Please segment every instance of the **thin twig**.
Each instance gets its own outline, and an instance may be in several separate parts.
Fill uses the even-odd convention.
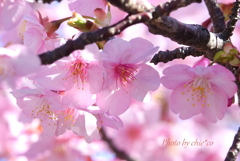
[[[223,31],[225,27],[224,17],[222,12],[216,0],[204,0],[204,1],[206,5],[213,24],[214,31],[212,32],[218,33]]]
[[[108,137],[104,129],[102,128],[101,127],[100,131],[102,138],[109,146],[111,150],[115,153],[118,158],[123,159],[127,161],[135,161],[127,155],[126,152],[123,151],[118,149],[114,144],[112,140]]]
[[[59,59],[64,58],[62,57],[68,56],[75,50],[80,49],[84,49],[85,46],[92,43],[108,39],[109,38],[120,33],[126,28],[135,24],[144,22],[151,19],[151,14],[147,12],[143,12],[133,15],[131,15],[127,17],[123,20],[111,26],[105,27],[101,29],[95,31],[83,33],[75,40],[68,40],[65,44],[60,47],[55,49],[56,50],[46,52],[39,55],[42,65],[51,64]]]
[[[194,48],[190,47],[182,47],[178,48],[172,51],[166,50],[168,51],[160,51],[156,54],[154,56],[150,62],[155,64],[155,65],[159,63],[160,62],[166,63],[175,59],[182,58],[180,59],[184,59],[188,56],[195,56],[195,57],[204,55],[206,53],[198,51]]]
[[[231,147],[230,148],[224,161],[235,161],[240,150],[240,129],[239,127],[238,131],[235,136]]]
[[[236,0],[236,2],[234,2],[234,6],[231,11],[232,11],[232,13],[229,17],[230,19],[227,24],[225,29],[224,30],[221,35],[224,40],[228,40],[232,35],[236,25],[236,23],[240,18],[240,16],[238,14],[240,11],[240,0]]]
[[[35,2],[39,2],[46,3],[50,4],[51,3],[54,1],[62,2],[61,1],[63,0],[35,0]]]
[[[157,14],[158,18],[160,16],[167,16],[173,11],[178,9],[182,7],[185,7],[191,4],[196,2],[197,3],[201,3],[201,0],[174,0],[167,2],[163,4],[159,4],[155,9],[155,13],[153,14]]]

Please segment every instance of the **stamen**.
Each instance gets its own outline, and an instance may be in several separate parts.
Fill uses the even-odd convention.
[[[192,100],[192,106],[195,107],[197,103],[198,104],[201,104],[202,107],[210,106],[210,104],[208,104],[206,105],[207,100],[207,96],[208,94],[212,94],[212,91],[211,86],[207,79],[206,79],[202,77],[197,77],[199,78],[196,78],[192,81],[189,82],[182,86],[186,89],[182,92],[182,95],[186,95],[190,97],[185,100],[187,101]]]
[[[64,80],[68,80],[71,77],[73,77],[74,83],[77,83],[78,89],[82,88],[83,91],[84,89],[84,82],[87,82],[87,71],[88,63],[84,62],[83,60],[77,59],[71,66],[69,70],[64,79]]]
[[[115,69],[115,76],[117,79],[118,80],[119,80],[122,86],[125,86],[126,84],[131,83],[136,80],[135,75],[137,71],[137,68],[131,65],[125,64],[120,64],[116,66]]]
[[[36,108],[32,110],[31,117],[33,118],[37,118],[43,121],[43,119],[48,119],[49,125],[56,125],[56,121],[60,121],[64,126],[71,126],[74,124],[76,116],[77,110],[69,108],[68,108],[64,110],[58,110],[52,109],[50,104],[49,103],[46,99],[40,99],[37,103],[38,106],[34,107]]]

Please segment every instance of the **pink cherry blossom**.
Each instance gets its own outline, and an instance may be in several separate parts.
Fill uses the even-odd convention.
[[[175,65],[165,69],[163,72],[164,76],[161,78],[161,82],[166,88],[174,90],[173,91],[170,97],[169,104],[170,109],[176,114],[180,113],[179,117],[182,119],[187,119],[191,117],[200,113],[210,121],[215,123],[219,119],[223,118],[227,108],[229,98],[233,97],[237,90],[237,85],[233,82],[235,79],[234,75],[228,70],[220,65],[216,65],[207,67],[199,66],[192,68],[186,65]]]
[[[118,38],[114,38],[116,39],[111,40],[106,43],[102,52],[103,62],[107,75],[106,76],[104,91],[97,95],[97,103],[100,108],[104,111],[109,111],[109,114],[114,115],[119,115],[126,111],[129,107],[131,103],[132,98],[138,101],[142,101],[148,92],[156,90],[160,84],[160,80],[159,73],[155,69],[145,63],[150,60],[151,56],[157,51],[158,47],[154,47],[151,43],[146,40],[141,38],[137,38],[133,39],[128,42]]]
[[[67,106],[74,108],[81,109],[83,110],[92,105],[96,102],[95,94],[101,91],[103,83],[103,68],[100,62],[99,63],[100,58],[99,51],[97,45],[94,44],[86,46],[85,50],[81,51],[78,50],[73,52],[70,56],[66,58],[59,61],[54,65],[49,68],[48,67],[39,72],[35,78],[36,81],[42,86],[51,90],[60,91],[65,91],[65,95],[63,99],[63,103]]]
[[[11,45],[6,48],[0,48],[0,81],[1,87],[7,87],[4,85],[13,89],[17,87],[20,83],[23,76],[26,76],[35,72],[40,68],[40,61],[39,57],[31,53],[25,46],[18,44],[14,45]]]
[[[84,0],[70,0],[69,5],[69,9],[74,12],[76,12],[82,15],[87,16],[94,16],[94,11],[96,8],[100,8],[104,9],[107,4],[108,3],[104,0],[86,0],[88,1]]]
[[[26,4],[25,0],[1,0],[0,3],[0,30],[10,30],[17,26],[20,22],[25,12],[26,8]]]
[[[94,108],[89,108],[89,110],[83,111],[71,108],[66,107],[61,101],[62,97],[61,93],[55,92],[40,88],[36,89],[31,89],[26,87],[21,89],[13,91],[12,94],[17,100],[17,105],[23,110],[22,112],[30,118],[33,119],[39,119],[40,123],[43,128],[45,134],[58,136],[63,134],[67,129],[72,131],[76,134],[84,137],[87,143],[89,143],[95,140],[99,140],[100,138],[99,134],[99,130],[103,125],[115,128],[116,129],[123,126],[121,121],[118,117],[112,116],[108,114],[100,113],[101,112],[98,108],[92,109]],[[94,114],[89,113],[91,110]]]
[[[58,45],[57,45],[61,39],[56,37],[58,35],[57,34],[53,32],[58,29],[54,29],[55,26],[49,22],[48,16],[43,18],[40,12],[38,12],[38,17],[35,15],[33,11],[30,11],[29,13],[24,16],[25,30],[24,28],[25,32],[23,34],[23,41],[24,45],[28,46],[31,51],[38,54],[44,52],[51,50],[52,50],[56,47],[58,47]]]
[[[19,89],[12,92],[12,94],[17,100],[17,105],[23,110],[22,112],[30,118],[33,119],[38,118],[41,122],[42,127],[43,125],[44,132],[50,135],[56,135],[56,136],[60,135],[64,133],[66,129],[70,129],[70,125],[74,123],[76,111],[73,109],[66,108],[61,102],[62,97],[61,95],[51,91],[39,88],[40,89],[32,89],[25,87],[26,88]]]

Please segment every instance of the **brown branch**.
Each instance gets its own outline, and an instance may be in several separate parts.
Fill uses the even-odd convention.
[[[213,24],[214,31],[212,32],[218,33],[223,31],[225,27],[224,17],[222,12],[216,0],[204,0],[204,1],[206,5]]]
[[[154,13],[153,12],[154,17],[166,16],[168,16],[171,12],[180,8],[183,7],[190,5],[190,4],[195,2],[200,4],[201,0],[173,0],[171,1],[167,2],[163,4],[159,4],[155,9],[155,13]],[[156,16],[154,15],[155,14],[156,14]]]
[[[223,49],[223,45],[227,42],[221,39],[218,34],[217,34],[210,32],[205,28],[200,25],[184,24],[173,18],[168,16],[164,16],[166,17],[160,17],[155,19],[151,19],[149,24],[149,21],[148,23],[149,31],[154,34],[159,35],[161,35],[167,37],[176,42],[180,44],[182,44],[196,48],[196,50],[204,52],[207,52],[206,57],[212,60],[216,52]]]
[[[236,23],[240,18],[240,16],[238,14],[240,11],[240,0],[236,0],[236,2],[234,2],[234,6],[231,11],[232,11],[231,15],[229,17],[230,19],[227,24],[225,29],[224,30],[221,35],[224,40],[228,40],[231,37],[236,25]]]
[[[120,9],[130,14],[134,14],[142,12],[150,11],[154,9],[154,6],[150,4],[147,0],[106,0],[110,3]]]
[[[147,21],[151,19],[151,14],[147,12],[144,12],[133,15],[131,15],[127,17],[123,20],[111,26],[105,27],[101,29],[91,32],[82,33],[76,40],[68,40],[65,44],[60,47],[55,49],[56,50],[46,52],[39,55],[42,64],[46,65],[47,64],[51,64],[57,60],[69,55],[75,50],[80,49],[84,49],[85,46],[92,43],[108,39],[109,38],[120,33],[121,32],[126,28],[135,24]]]
[[[205,52],[201,52],[195,49],[196,48],[188,47],[182,47],[178,48],[172,51],[166,50],[168,51],[160,51],[156,54],[154,56],[150,62],[155,64],[155,65],[159,63],[160,62],[166,63],[175,59],[182,58],[180,59],[184,59],[188,56],[194,56],[196,57],[201,56],[205,54]]]
[[[102,137],[102,141],[103,140],[107,143],[111,150],[115,153],[118,158],[123,159],[127,161],[135,161],[127,155],[126,152],[123,151],[118,149],[114,144],[112,140],[108,137],[104,129],[102,128],[101,127],[100,132]]]
[[[240,150],[240,129],[239,127],[238,131],[235,136],[231,147],[230,148],[224,161],[235,161]]]
[[[61,2],[62,0],[35,0],[35,2],[39,2],[51,4],[53,1],[56,1]]]
[[[238,88],[237,92],[238,100],[238,105],[240,108],[240,82],[239,77],[240,71],[239,67],[236,67],[230,66],[230,64],[224,66],[229,69],[234,75],[236,79],[235,82]]]

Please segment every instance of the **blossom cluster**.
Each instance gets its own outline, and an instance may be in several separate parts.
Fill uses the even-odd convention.
[[[173,91],[169,101],[169,107],[174,113],[179,114],[181,119],[187,119],[200,113],[210,121],[215,122],[219,119],[223,118],[228,106],[228,100],[232,98],[236,92],[237,88],[234,82],[235,78],[233,74],[227,69],[219,65],[208,66],[208,67],[200,65],[193,67],[185,65],[179,65],[171,66],[162,71],[164,75],[160,79],[160,70],[148,64],[153,55],[157,52],[159,47],[155,47],[151,42],[143,38],[138,37],[127,41],[118,37],[113,38],[106,42],[99,42],[86,46],[84,50],[77,50],[71,53],[69,57],[63,58],[50,65],[42,66],[38,54],[54,49],[65,43],[65,39],[60,37],[55,33],[64,21],[69,20],[68,24],[82,32],[93,31],[110,24],[111,17],[109,13],[110,9],[105,14],[106,1],[98,0],[93,2],[89,1],[73,0],[69,2],[69,9],[74,12],[73,16],[53,21],[49,21],[48,17],[43,17],[39,11],[34,11],[30,5],[23,0],[4,0],[0,6],[0,31],[5,34],[18,33],[18,37],[14,35],[18,44],[10,44],[13,42],[3,42],[5,46],[0,49],[0,88],[11,93],[23,114],[32,119],[39,119],[44,132],[50,135],[60,136],[68,130],[70,130],[76,134],[84,137],[87,142],[91,142],[99,138],[99,129],[103,126],[118,129],[124,126],[119,116],[127,111],[130,106],[137,102],[146,102],[148,96],[159,88],[160,84]],[[228,85],[228,89],[223,87]],[[96,18],[90,17],[95,15]]]

